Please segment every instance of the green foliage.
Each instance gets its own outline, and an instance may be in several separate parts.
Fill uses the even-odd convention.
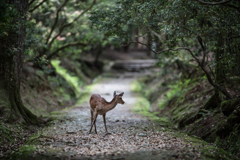
[[[131,85],[131,91],[136,92],[141,92],[143,88],[143,85],[145,84],[138,82],[140,81],[135,80],[137,81],[134,81]]]
[[[132,111],[136,112],[143,115],[144,116],[145,116],[152,120],[157,122],[161,122],[161,124],[165,124],[170,125],[170,124],[167,117],[159,117],[155,115],[159,113],[157,112],[153,113],[149,112],[150,108],[150,104],[148,100],[146,98],[140,97],[137,99],[137,103],[134,106],[134,108],[132,108]]]
[[[150,47],[153,51],[162,54],[158,54],[158,59],[165,61],[159,65],[163,65],[174,61],[175,58],[187,62],[190,58],[198,59],[200,63],[208,57],[209,57],[210,61],[206,63],[204,67],[208,68],[207,66],[211,67],[213,72],[209,73],[210,76],[215,74],[215,70],[219,69],[223,72],[225,77],[229,78],[239,74],[239,52],[238,47],[240,44],[239,34],[240,35],[240,20],[232,17],[239,17],[240,15],[239,10],[235,9],[240,5],[237,1],[232,1],[228,3],[231,7],[229,7],[222,5],[204,5],[197,1],[189,0],[171,0],[167,1],[163,0],[156,1],[156,0],[145,1],[139,0],[126,0],[124,1],[118,1],[115,6],[113,5],[104,10],[96,10],[92,11],[90,19],[96,28],[107,33],[106,35],[112,39],[118,40],[121,43],[135,43],[136,41],[131,34],[131,30],[134,28],[140,32],[137,36],[142,38],[141,43]],[[190,57],[185,50],[181,52],[182,47],[190,49],[193,53]],[[220,37],[224,41],[223,45],[219,45],[218,38]],[[217,52],[221,54],[219,58],[215,59],[215,54]],[[151,45],[154,41],[161,45],[155,46]],[[162,51],[164,50],[168,50],[163,55]],[[171,49],[177,49],[174,53]],[[216,68],[218,64],[221,68]],[[215,79],[213,75],[211,79]],[[166,57],[172,60],[169,60],[164,57]]]
[[[2,144],[2,140],[10,142],[14,142],[14,138],[11,136],[12,132],[11,130],[7,128],[3,125],[0,125],[0,131],[1,135],[5,138],[1,138],[3,139],[0,141]]]
[[[37,40],[39,42],[31,45],[31,55],[39,55],[39,59],[45,55],[48,60],[52,59],[56,56],[65,57],[69,57],[69,56],[77,58],[84,52],[90,52],[98,50],[98,46],[104,46],[111,41],[106,40],[103,32],[101,32],[91,27],[91,24],[89,20],[89,11],[93,8],[97,9],[97,8],[101,9],[105,7],[108,3],[103,0],[92,3],[95,1],[68,1],[66,4],[64,0],[59,1],[60,5],[54,0],[49,0],[44,3],[38,8],[32,12],[31,16],[32,22],[34,22],[36,27],[29,33],[33,40]],[[40,59],[34,60],[37,61],[43,61]],[[33,6],[37,4],[34,1]],[[35,56],[30,56],[29,59],[30,59]],[[61,10],[58,9],[63,5]]]
[[[69,84],[73,89],[77,97],[79,97],[80,93],[82,92],[80,87],[81,85],[82,87],[81,82],[78,78],[79,77],[74,76],[71,76],[67,70],[60,66],[60,61],[58,60],[52,60],[51,63],[55,68],[57,73],[63,77]]]
[[[17,11],[13,6],[8,4],[4,1],[1,1],[0,4],[0,38],[4,38],[2,37],[10,35],[9,34],[10,28],[12,27],[14,18],[15,17],[17,16]]]
[[[177,83],[175,82],[172,84],[168,85],[169,89],[165,95],[166,99],[165,97],[164,100],[159,101],[159,109],[163,109],[167,104],[167,103],[175,97],[177,97],[179,99],[184,98],[184,94],[182,93],[184,93],[189,89],[188,87],[191,82],[191,79],[187,79],[183,81],[178,81]]]
[[[177,83],[175,83],[171,85],[169,85],[170,90],[166,95],[166,97],[169,101],[172,97],[176,96],[180,96],[182,95],[182,91],[186,91],[187,86],[188,87],[191,80],[192,79],[185,79],[187,80],[182,81],[184,82],[180,81]]]
[[[138,98],[137,103],[133,109],[133,111],[144,112],[144,113],[148,113],[148,112],[150,108],[150,104],[148,100],[142,97],[140,98]]]
[[[20,147],[18,152],[12,151],[12,154],[7,158],[12,159],[26,159],[30,156],[28,155],[34,153],[34,152],[36,149],[37,148],[33,145],[23,145],[25,146]]]

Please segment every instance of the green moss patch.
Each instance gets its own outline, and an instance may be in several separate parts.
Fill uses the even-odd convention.
[[[71,75],[68,70],[60,66],[60,62],[61,64],[60,60],[52,60],[51,63],[55,68],[57,73],[61,75],[69,84],[73,89],[77,97],[79,97],[79,96],[81,92],[82,91],[80,87],[81,85],[79,78],[76,76]]]

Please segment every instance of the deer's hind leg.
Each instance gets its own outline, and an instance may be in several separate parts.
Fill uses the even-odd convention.
[[[96,124],[96,119],[94,124],[95,132],[97,135]]]
[[[89,135],[91,133],[93,122],[93,113],[92,109],[90,109],[91,117],[91,127],[89,131]]]
[[[94,118],[93,116],[93,122],[92,119],[90,120],[92,121],[90,131],[89,129],[89,133],[91,133],[91,131],[94,124],[95,130],[96,135],[97,134],[96,125],[96,121],[98,114],[95,110]],[[92,111],[91,114],[93,114]]]

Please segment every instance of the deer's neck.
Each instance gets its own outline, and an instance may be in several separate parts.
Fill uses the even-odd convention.
[[[106,103],[106,106],[105,104],[104,109],[105,113],[115,108],[117,104],[117,99],[115,98],[113,98],[111,102],[108,102],[104,99]]]

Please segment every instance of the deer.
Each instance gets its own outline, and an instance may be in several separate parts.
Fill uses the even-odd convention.
[[[107,135],[112,133],[108,133],[106,125],[106,113],[111,110],[115,108],[117,104],[123,104],[125,103],[122,98],[124,92],[123,92],[118,95],[117,96],[116,91],[114,91],[113,95],[113,99],[109,102],[105,100],[107,99],[102,98],[99,94],[93,94],[90,98],[89,103],[90,103],[91,121],[91,127],[89,131],[89,135],[91,133],[93,125],[94,125],[95,131],[96,135],[97,134],[96,125],[96,120],[98,116],[98,115],[102,115],[104,123],[106,134]]]

